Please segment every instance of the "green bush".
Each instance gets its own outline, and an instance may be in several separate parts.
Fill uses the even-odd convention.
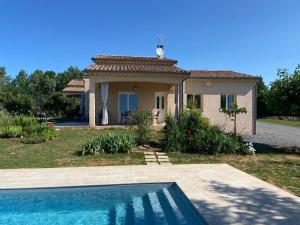
[[[9,126],[2,128],[1,135],[1,137],[7,138],[11,138],[20,137],[22,134],[22,127],[20,126]]]
[[[210,125],[208,121],[201,116],[201,112],[196,110],[189,110],[181,113],[177,122],[171,117],[167,117],[166,124],[164,129],[165,151],[178,151],[191,153],[214,154],[247,154],[254,153],[249,149],[249,145],[240,137],[237,137],[223,133],[216,127]]]
[[[177,125],[174,116],[170,115],[167,115],[166,120],[165,119],[166,124],[163,131],[164,135],[165,145],[165,150],[169,152],[176,152],[180,150],[180,143],[179,139],[180,137],[180,133]]]
[[[85,141],[82,145],[81,154],[83,155],[101,153],[124,153],[128,152],[133,149],[136,144],[136,140],[134,135],[130,134],[121,134],[107,133],[92,138],[89,140]]]
[[[30,136],[35,133],[37,128],[40,126],[41,126],[37,121],[35,117],[26,116],[20,115],[22,116],[16,116],[14,119],[15,124],[22,127],[23,132],[24,136]]]
[[[12,116],[4,109],[0,108],[0,127],[4,127],[14,125],[14,120],[13,116]]]
[[[36,126],[34,131],[33,135],[30,136],[22,140],[21,142],[25,144],[36,144],[48,141],[54,139],[57,135],[56,130],[55,132],[54,128],[45,126],[46,125],[38,125],[40,126]]]
[[[47,127],[45,126],[38,135],[38,136],[42,138],[42,140],[47,141],[54,139],[56,136],[56,131],[51,127]]]
[[[133,129],[137,139],[138,144],[142,145],[147,144],[149,143],[151,135],[152,117],[152,113],[149,111],[136,111],[138,112],[134,112],[130,121],[131,126]]]

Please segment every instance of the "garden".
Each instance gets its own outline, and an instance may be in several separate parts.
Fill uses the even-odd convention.
[[[10,114],[4,109],[0,109],[0,138],[19,138],[21,143],[28,144],[33,144],[45,142],[51,140],[56,137],[57,133],[55,129],[49,124],[45,123],[39,123],[35,117],[19,115],[14,116]]]
[[[193,163],[226,163],[261,179],[274,184],[288,191],[300,196],[300,156],[284,149],[276,149],[266,146],[257,148],[254,156],[252,146],[241,138],[231,134],[224,134],[217,128],[209,124],[209,121],[202,117],[200,112],[194,111],[184,111],[177,122],[172,116],[168,116],[164,130],[156,131],[151,129],[151,122],[146,118],[149,118],[149,112],[141,112],[135,115],[130,125],[125,128],[115,128],[98,130],[86,128],[65,128],[58,131],[46,124],[39,124],[31,117],[13,116],[1,111],[0,165],[0,169],[17,168],[38,168],[88,166],[140,165],[145,165],[143,151],[137,147],[144,145],[143,149],[154,148],[166,151],[172,164]],[[56,135],[46,138],[48,132]],[[36,139],[41,141],[31,141]],[[13,132],[9,130],[18,130]]]

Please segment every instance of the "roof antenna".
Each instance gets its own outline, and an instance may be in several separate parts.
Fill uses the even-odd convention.
[[[167,35],[164,35],[160,34],[157,47],[156,50],[157,56],[161,59],[165,58],[164,57],[164,46],[162,45],[162,41],[166,39],[167,39]]]

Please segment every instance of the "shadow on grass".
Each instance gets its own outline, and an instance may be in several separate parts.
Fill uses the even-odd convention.
[[[260,224],[281,225],[285,224],[290,225],[300,225],[300,199],[280,196],[274,192],[261,188],[239,188],[230,186],[221,182],[212,182],[210,185],[210,189],[218,195],[224,203],[219,205],[213,204],[206,201],[191,200],[201,212],[201,213],[209,224],[223,225],[226,224],[240,224],[247,225]]]
[[[277,146],[272,145],[257,143],[254,142],[253,144],[255,149],[256,149],[256,154],[295,154],[300,155],[300,148],[298,147],[281,148],[275,147]]]

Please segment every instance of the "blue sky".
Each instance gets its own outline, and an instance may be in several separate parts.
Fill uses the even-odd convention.
[[[257,75],[262,75],[267,84],[275,79],[277,68],[286,68],[292,71],[300,61],[300,0],[195,0],[191,1],[167,0],[102,0],[85,0],[79,1],[63,0],[0,0],[0,65],[5,66],[9,74],[15,76],[20,69],[24,69],[30,73],[36,69],[62,71],[72,65],[77,66],[82,69],[91,64],[90,58],[96,54],[135,55],[154,56],[158,38],[160,34],[168,34],[168,39],[164,41],[167,57],[177,59],[180,67],[187,69],[217,69],[232,70]]]

